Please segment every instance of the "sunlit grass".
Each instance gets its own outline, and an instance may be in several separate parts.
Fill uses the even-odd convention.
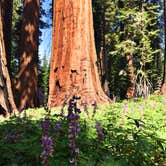
[[[129,165],[133,166],[141,164],[141,166],[158,165],[165,166],[166,150],[166,96],[158,96],[154,95],[146,99],[139,99],[125,100],[121,102],[110,105],[99,105],[95,111],[93,107],[88,107],[88,112],[81,108],[80,121],[81,130],[79,134],[78,144],[80,151],[78,159],[78,166],[93,166],[97,163],[98,166],[110,166],[114,165],[125,166]],[[41,128],[40,126],[41,122],[47,114],[44,108],[39,108],[37,109],[31,109],[25,110],[20,114],[16,112],[16,115],[5,119],[1,117],[0,126],[0,153],[2,154],[0,160],[0,165],[30,165],[40,165],[41,141]],[[52,108],[50,114],[52,128],[57,120],[64,120],[63,129],[56,144],[55,144],[53,157],[50,160],[51,166],[58,165],[66,166],[69,165],[70,151],[69,152],[67,133],[67,120],[60,117],[61,108]],[[96,122],[100,122],[105,136],[104,140],[100,143],[98,141],[95,125]],[[5,139],[8,134],[16,137],[14,141]],[[64,109],[65,116],[67,114],[67,105]],[[52,129],[50,135],[53,137],[55,134]]]

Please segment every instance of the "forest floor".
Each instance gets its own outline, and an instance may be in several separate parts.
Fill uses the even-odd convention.
[[[127,101],[118,102],[112,105],[104,105],[100,106],[96,109],[90,108],[83,110],[82,108],[80,115],[80,119],[77,119],[77,123],[79,123],[78,138],[74,140],[77,147],[77,153],[71,153],[73,152],[69,145],[70,141],[69,130],[69,119],[60,116],[61,108],[54,108],[49,114],[49,111],[42,108],[25,110],[21,113],[5,119],[3,118],[0,119],[0,165],[5,166],[36,166],[41,165],[42,160],[41,155],[43,148],[41,145],[42,132],[41,123],[46,117],[50,119],[49,137],[53,140],[52,154],[49,158],[50,166],[64,166],[73,165],[69,162],[73,156],[78,159],[77,165],[80,166],[153,166],[166,166],[166,96],[157,96],[153,95],[146,99],[134,99]],[[60,130],[55,130],[55,126],[60,122],[61,126]],[[67,106],[64,109],[64,115],[67,115]]]

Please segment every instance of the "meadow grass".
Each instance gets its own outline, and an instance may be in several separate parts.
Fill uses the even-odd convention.
[[[146,99],[137,99],[127,100],[109,105],[99,105],[97,109],[90,107],[85,111],[82,107],[79,121],[81,130],[78,138],[76,141],[79,148],[78,163],[79,166],[153,166],[166,166],[166,96],[159,96],[153,95]],[[40,155],[42,151],[41,142],[42,133],[41,124],[45,117],[49,116],[51,123],[51,128],[50,135],[54,140],[54,151],[52,157],[49,158],[50,166],[66,166],[71,165],[69,161],[70,160],[71,152],[69,147],[68,130],[68,120],[60,116],[61,108],[53,108],[49,115],[43,107],[38,109],[31,109],[25,110],[20,114],[18,113],[5,119],[1,117],[0,124],[0,151],[1,155],[0,160],[0,165],[8,166],[27,166],[31,165],[34,166],[41,165],[41,160]],[[100,122],[102,131],[104,133],[104,137],[101,141],[98,137],[95,126],[96,122]],[[56,133],[53,128],[59,119],[62,123],[62,128],[59,133]],[[67,114],[67,105],[64,109],[66,116]]]

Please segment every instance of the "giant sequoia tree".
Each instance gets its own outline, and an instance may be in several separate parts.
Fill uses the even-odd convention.
[[[39,19],[39,15],[40,1],[38,0],[24,0],[23,5],[23,9],[22,28],[21,35],[20,52],[19,67],[20,65],[18,76],[18,81],[16,86],[16,90],[15,94],[18,95],[17,102],[18,105],[21,110],[25,106],[29,107],[33,107],[37,106],[37,81],[38,83],[37,74],[38,53],[38,39]]]
[[[16,110],[16,107],[14,102],[13,97],[11,86],[8,70],[7,68],[6,53],[4,41],[4,32],[3,27],[2,14],[2,4],[0,0],[0,114],[3,113],[5,115],[12,112]]]
[[[92,13],[92,7],[91,0],[76,0],[60,0],[54,2],[53,15],[53,30],[52,51],[50,69],[49,90],[49,94],[48,105],[51,107],[58,105],[60,105],[64,102],[65,98],[73,95],[77,94],[81,95],[82,101],[86,101],[89,105],[95,101],[99,103],[108,102],[109,100],[102,90],[100,83],[99,77],[97,72],[96,61],[97,61],[94,41],[94,37]]]

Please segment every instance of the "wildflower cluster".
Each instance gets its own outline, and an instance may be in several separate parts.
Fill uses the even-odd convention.
[[[62,123],[61,125],[62,122],[61,121],[57,121],[55,126],[54,127],[54,131],[57,133],[61,130],[62,126],[61,127]]]
[[[76,165],[77,163],[77,157],[79,153],[79,149],[76,145],[76,140],[78,137],[78,132],[80,131],[79,120],[80,116],[77,114],[81,113],[80,109],[78,108],[77,107],[77,100],[81,98],[75,96],[69,101],[68,114],[67,118],[68,120],[68,132],[69,146],[71,149],[71,158],[70,163]]]
[[[42,133],[42,139],[41,139],[43,150],[41,154],[42,164],[44,166],[50,165],[49,164],[48,158],[52,156],[53,150],[53,142],[51,137],[49,137],[50,127],[50,121],[49,117],[46,117],[44,121],[41,123]]]
[[[92,103],[93,109],[93,113],[92,117],[93,119],[96,113],[97,107],[98,109],[97,102],[95,100],[93,104]]]
[[[104,138],[104,134],[101,128],[101,124],[98,122],[96,122],[95,127],[98,135],[98,139],[101,140]]]
[[[48,117],[46,117],[44,121],[41,123],[42,133],[43,136],[48,136],[50,131],[50,118]]]
[[[12,142],[16,143],[18,136],[19,138],[19,133],[12,133],[14,134],[8,133],[4,138],[4,140],[11,142]]]
[[[43,150],[41,154],[42,161],[42,165],[44,166],[48,165],[48,158],[52,156],[53,150],[53,142],[51,137],[46,136],[42,136],[42,144]]]
[[[82,102],[84,112],[85,112],[89,119],[89,117],[88,104],[86,101],[85,101]]]

